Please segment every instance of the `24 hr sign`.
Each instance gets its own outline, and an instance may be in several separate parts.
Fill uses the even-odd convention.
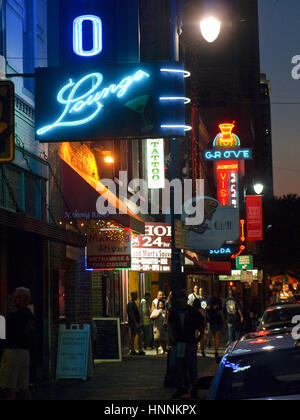
[[[157,272],[171,272],[171,260],[172,254],[171,237],[172,239],[171,230],[171,225],[164,223],[146,223],[145,228],[145,235],[139,235],[134,238],[132,244],[132,264],[131,271]]]

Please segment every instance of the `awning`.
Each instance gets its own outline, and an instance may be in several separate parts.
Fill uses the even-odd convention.
[[[145,222],[132,212],[127,205],[120,200],[114,193],[110,191],[99,181],[96,168],[92,167],[89,176],[84,165],[84,170],[80,168],[78,162],[73,155],[70,158],[70,153],[66,153],[69,149],[69,144],[63,143],[63,149],[64,153],[61,153],[61,168],[62,188],[65,199],[65,201],[71,209],[71,214],[69,209],[63,208],[63,220],[80,219],[87,220],[100,218],[112,220],[126,228],[133,230],[136,234],[145,234]],[[106,215],[98,217],[96,214],[96,202],[99,197],[99,194],[104,196],[109,203],[116,211],[112,214],[107,213]],[[87,161],[90,163],[92,158]]]
[[[201,273],[206,274],[218,274],[216,275],[225,274],[223,275],[231,274],[231,262],[222,262],[200,261],[197,259],[185,253],[185,257],[192,261],[194,264],[194,266],[185,266],[185,273],[190,274],[197,274]]]
[[[27,216],[22,213],[18,213],[4,209],[0,208],[0,227],[6,227],[4,228],[19,230],[30,233],[35,234],[43,238],[48,240],[78,247],[85,247],[86,240],[84,236],[79,233],[68,231],[56,225],[47,223],[37,219],[31,218]]]

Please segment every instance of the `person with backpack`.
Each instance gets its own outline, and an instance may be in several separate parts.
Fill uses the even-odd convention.
[[[227,323],[228,333],[228,342],[230,343],[239,339],[242,323],[243,325],[243,316],[240,303],[238,299],[236,299],[231,289],[229,289],[228,296],[224,303],[223,308],[223,312]]]

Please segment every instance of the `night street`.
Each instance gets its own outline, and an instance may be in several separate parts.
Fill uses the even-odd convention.
[[[300,0],[0,0],[0,401],[99,400],[97,415],[193,415],[202,417],[202,401],[275,400],[300,400],[300,142],[299,133],[300,89]],[[146,409],[144,401],[160,401]],[[128,401],[128,405],[113,405],[113,401]]]

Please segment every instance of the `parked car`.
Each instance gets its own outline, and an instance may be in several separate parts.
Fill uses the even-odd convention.
[[[268,307],[265,311],[260,321],[259,325],[257,329],[259,331],[264,330],[268,330],[278,328],[288,328],[293,326],[292,321],[293,317],[300,314],[300,305],[296,304],[279,304],[274,306]]]
[[[220,364],[217,372],[214,378],[210,377],[199,378],[198,385],[199,389],[208,389],[211,383],[207,400],[300,400],[300,341],[295,340],[292,336],[291,332],[281,331],[273,331],[269,334],[263,331],[252,333],[244,337],[239,341],[232,344],[227,350]]]

